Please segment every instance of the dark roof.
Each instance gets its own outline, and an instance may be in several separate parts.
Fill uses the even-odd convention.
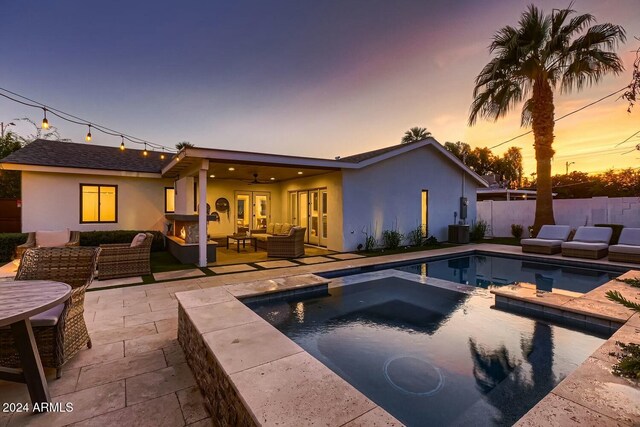
[[[149,155],[145,157],[142,150],[128,148],[122,151],[117,147],[104,146],[38,139],[32,142],[19,150],[0,160],[0,163],[7,163],[42,166],[112,170],[133,172],[160,173],[163,167],[170,162],[172,156],[168,154],[161,160],[159,151],[148,151]]]
[[[403,143],[379,149],[357,154],[345,157],[338,158],[337,160],[342,162],[357,163],[382,155],[395,150],[401,147],[409,146],[423,141],[425,140],[420,140],[407,143]]]

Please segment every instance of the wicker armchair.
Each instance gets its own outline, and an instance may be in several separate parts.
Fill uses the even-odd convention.
[[[27,249],[36,247],[36,243],[35,232],[29,232],[28,235],[27,241],[23,244],[16,247],[16,259],[21,259],[24,253]],[[70,247],[79,246],[80,235],[80,231],[70,231],[69,242],[65,244],[66,247]]]
[[[100,249],[93,247],[64,247],[60,248],[36,248],[26,250],[21,261],[15,280],[50,280],[66,283],[72,287],[71,297],[60,307],[55,307],[42,314],[31,318],[33,330],[43,366],[56,369],[57,378],[61,378],[61,367],[85,346],[91,348],[91,342],[84,319],[84,299],[86,289],[92,282]],[[21,362],[15,348],[11,328],[0,328],[0,366],[11,368],[21,367]]]
[[[269,236],[267,240],[267,257],[275,257],[292,258],[304,256],[305,252],[304,247],[304,239],[306,231],[306,228],[302,227],[301,228],[295,227],[292,234],[285,236]]]
[[[147,275],[151,275],[150,262],[150,251],[154,235],[146,232],[146,237],[142,244],[132,248],[129,243],[121,244],[104,244],[99,246],[102,250],[98,262],[98,276],[100,280]]]

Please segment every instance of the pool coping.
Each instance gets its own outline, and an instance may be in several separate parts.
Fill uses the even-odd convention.
[[[505,245],[485,244],[462,246],[426,252],[415,252],[403,254],[384,255],[371,258],[361,258],[327,264],[322,264],[306,267],[297,267],[296,271],[314,272],[319,274],[335,271],[343,272],[358,269],[358,272],[371,271],[425,261],[429,261],[456,256],[463,256],[473,254],[481,254],[502,256],[550,262],[555,264],[591,268],[603,268],[607,270],[632,270],[636,265],[625,263],[613,263],[606,260],[595,260],[583,261],[570,258],[562,258],[552,255],[522,254],[519,247]],[[583,411],[589,412],[589,409],[570,400],[555,394],[556,388],[541,401],[521,419],[524,425],[539,425],[548,423],[548,418],[538,419],[541,408],[546,418],[550,412],[544,408],[557,410],[553,416]],[[378,421],[388,421],[390,425],[402,425],[379,406],[375,406],[346,424],[335,423],[329,425],[366,425],[365,420],[369,422],[379,417]],[[611,345],[611,341],[622,333],[626,336],[630,333],[635,336],[639,333],[638,329],[630,330],[629,328],[640,328],[640,316],[635,315],[615,333],[611,340],[607,341],[599,351],[606,345]],[[228,292],[237,286],[246,286],[253,282],[245,282],[212,289],[222,289],[235,300],[238,299]],[[203,291],[190,291],[176,294],[176,298],[181,302],[182,294],[195,293]],[[562,399],[560,404],[546,401],[550,397]],[[340,378],[325,366],[320,363],[319,369],[325,368],[330,375]],[[575,371],[578,371],[595,357],[596,352]],[[262,293],[261,298],[279,290],[275,288],[272,292]],[[357,396],[362,394],[347,384]],[[608,375],[617,380],[625,380],[613,376],[608,370]],[[633,401],[626,406],[629,408],[633,407]],[[305,286],[297,286],[299,292]],[[568,376],[557,388],[572,376]],[[260,424],[256,419],[252,416],[253,422]],[[289,268],[282,271],[289,273]],[[248,323],[258,321],[254,319]]]

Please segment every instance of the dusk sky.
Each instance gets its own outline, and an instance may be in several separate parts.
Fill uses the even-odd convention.
[[[492,146],[527,130],[519,126],[520,108],[496,123],[480,121],[475,127],[466,126],[475,77],[490,57],[487,48],[495,31],[506,24],[515,24],[529,1],[504,0],[418,1],[345,0],[341,1],[115,1],[89,2],[76,0],[38,1],[2,2],[3,23],[0,27],[3,57],[0,86],[90,120],[168,146],[186,139],[197,146],[332,158],[396,144],[410,126],[426,126],[439,142],[464,141],[475,147]],[[575,162],[571,169],[595,171],[639,165],[640,151],[621,156],[640,142],[636,137],[618,149],[612,147],[640,129],[640,105],[629,115],[626,103],[614,97],[556,124],[554,172],[564,172],[565,161]],[[601,84],[572,95],[556,94],[556,117],[628,85],[640,33],[640,8],[638,0],[575,0],[573,9],[594,14],[599,22],[621,24],[627,31],[628,42],[618,49],[627,70],[621,76],[607,76]],[[42,113],[0,98],[0,122],[26,116],[40,122]],[[82,142],[87,129],[49,116],[51,124],[58,127],[62,137]],[[535,170],[531,135],[499,148],[496,153],[513,145],[524,147],[526,174]],[[544,11],[568,6],[569,1],[535,1]],[[120,139],[95,133],[93,143],[118,146]],[[26,134],[30,130],[22,124],[18,130]]]

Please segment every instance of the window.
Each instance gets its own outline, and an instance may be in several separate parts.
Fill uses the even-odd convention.
[[[166,213],[174,213],[175,211],[175,189],[172,187],[165,187],[165,207],[164,209]]]
[[[80,184],[80,223],[113,223],[117,222],[117,186],[109,185]]]

